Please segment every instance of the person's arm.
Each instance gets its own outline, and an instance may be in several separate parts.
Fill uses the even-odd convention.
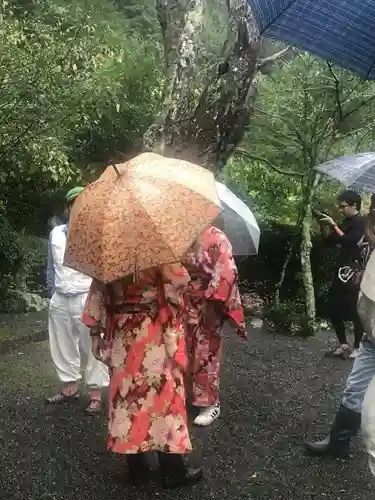
[[[50,296],[52,296],[54,292],[55,286],[55,273],[53,256],[52,249],[52,232],[51,232],[49,237],[48,244],[48,256],[46,274],[46,284],[47,290]]]
[[[347,229],[348,230],[343,231],[335,222],[332,218],[327,216],[323,219],[330,228],[331,232],[329,239],[332,243],[351,246],[357,244],[364,234],[365,229],[365,225],[362,217],[356,218],[353,219]]]
[[[182,296],[186,291],[188,285],[190,281],[190,277],[186,269],[179,263],[170,264],[161,266],[161,271],[163,280],[166,299],[170,302],[175,305],[180,305]]]
[[[161,266],[161,270],[164,282],[167,284],[172,284],[178,288],[181,287],[186,287],[190,281],[190,277],[185,267],[180,263],[174,263],[170,264]]]
[[[368,215],[365,220],[365,236],[371,247],[371,248],[375,248],[375,209],[371,209]]]
[[[232,248],[228,239],[222,232],[218,232],[214,241],[209,245],[208,252],[208,257],[210,261],[210,265],[213,269],[212,277],[205,292],[205,299],[225,303],[229,297],[233,287],[236,283],[238,278],[237,268],[233,258]]]
[[[106,317],[103,286],[99,281],[93,280],[86,300],[82,317],[82,321],[90,330],[90,334],[93,336],[100,336],[104,322]]]
[[[175,362],[178,366],[184,370],[187,368],[187,361],[185,340],[181,326],[173,325],[171,321],[171,309],[169,306],[169,310],[165,309],[160,311],[160,320],[164,322],[164,326],[162,330],[163,340],[168,357]],[[161,272],[164,285],[165,294],[167,301],[177,307],[182,311],[183,303],[183,295],[186,291],[188,285],[190,281],[190,277],[184,266],[180,263],[161,266]],[[176,323],[180,321],[175,318]]]
[[[204,315],[209,325],[214,319],[215,315],[220,315],[231,319],[236,326],[237,333],[242,336],[246,337],[244,314],[238,287],[238,271],[233,257],[231,244],[225,234],[219,231],[215,235],[215,239],[211,241],[208,250],[208,257],[213,268],[212,277],[205,292],[206,303],[207,307]]]

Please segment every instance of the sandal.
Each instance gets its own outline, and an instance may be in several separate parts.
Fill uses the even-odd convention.
[[[47,397],[46,400],[46,404],[49,405],[57,405],[66,403],[70,403],[74,402],[78,400],[80,396],[79,391],[76,391],[76,392],[70,395],[65,394],[62,392],[60,392],[55,395],[51,397]]]
[[[101,400],[95,399],[91,399],[89,405],[86,409],[86,412],[89,414],[96,414],[101,413],[102,409],[102,404]]]
[[[327,353],[326,356],[331,357],[337,358],[339,357],[345,360],[347,360],[349,357],[351,353],[351,348],[347,345],[340,345]]]

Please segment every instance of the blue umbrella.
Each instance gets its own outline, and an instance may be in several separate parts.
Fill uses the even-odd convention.
[[[342,67],[351,70],[368,79],[375,79],[375,0],[247,0],[258,23],[261,34],[271,38],[278,39],[313,53]]]

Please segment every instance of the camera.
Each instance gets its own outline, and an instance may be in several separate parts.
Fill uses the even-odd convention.
[[[327,215],[322,212],[314,208],[312,210],[312,214],[314,218],[319,219],[321,219]]]

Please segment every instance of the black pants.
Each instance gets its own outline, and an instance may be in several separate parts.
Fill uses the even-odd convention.
[[[352,322],[354,326],[354,347],[358,349],[363,336],[363,328],[357,310],[357,306],[359,290],[359,286],[350,282],[346,283],[342,283],[340,280],[336,279],[333,284],[330,292],[329,301],[330,320],[335,331],[340,344],[347,344],[347,340],[345,326],[345,322]]]
[[[160,469],[162,476],[175,478],[184,476],[186,469],[183,457],[184,455],[158,452],[158,458]],[[141,476],[147,473],[149,473],[150,469],[149,453],[141,453],[137,454],[131,454],[127,455],[129,473],[133,476]]]
[[[349,343],[347,341],[345,323],[346,322],[339,318],[331,318],[331,322],[337,336],[340,345]],[[354,349],[358,349],[363,336],[363,327],[359,318],[353,322],[354,328]]]

